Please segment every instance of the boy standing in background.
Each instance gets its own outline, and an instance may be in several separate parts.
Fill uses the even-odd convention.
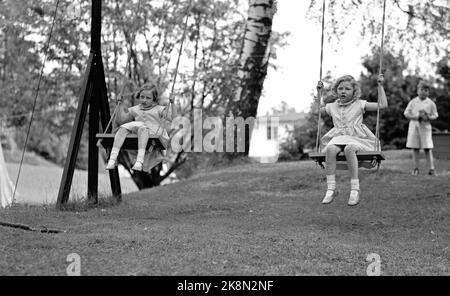
[[[420,81],[418,85],[417,96],[409,102],[404,112],[405,117],[410,120],[408,129],[407,142],[406,147],[413,149],[413,162],[414,168],[411,175],[419,175],[419,165],[420,149],[424,149],[427,165],[429,169],[428,175],[435,175],[435,170],[432,150],[434,147],[432,137],[432,127],[430,121],[438,118],[438,115],[436,105],[429,97],[430,85],[425,81]]]

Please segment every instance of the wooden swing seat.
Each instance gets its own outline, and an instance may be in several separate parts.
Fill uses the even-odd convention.
[[[113,145],[115,134],[107,133],[100,133],[96,134],[96,140],[101,140],[100,142],[102,146],[106,149],[107,148],[111,148]],[[136,134],[131,134],[127,135],[126,139],[123,145],[122,144],[122,149],[129,150],[138,150],[138,138]],[[158,137],[150,137],[150,138],[147,144],[146,150],[147,150],[152,146],[155,148],[159,148],[160,150],[164,150],[166,149]]]
[[[364,161],[369,162],[373,161],[375,159],[379,165],[382,160],[386,160],[384,154],[380,151],[362,151],[356,153],[358,161],[360,162]],[[325,152],[312,152],[308,153],[309,157],[315,161],[320,165],[323,166],[322,164],[325,162],[326,156]],[[341,152],[337,154],[337,161],[346,161],[345,153]]]

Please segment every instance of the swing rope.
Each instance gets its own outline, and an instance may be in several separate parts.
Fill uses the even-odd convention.
[[[325,15],[325,0],[323,0],[322,15],[321,39],[321,44],[320,65],[320,83],[322,80],[323,57],[324,37]],[[318,90],[317,94],[318,98],[318,119],[317,126],[318,126],[316,142],[316,151],[320,153],[320,144],[319,144],[321,133],[321,120],[320,103],[322,99],[322,90]]]
[[[172,100],[174,94],[174,90],[176,82],[178,71],[180,60],[186,35],[189,17],[189,11],[191,7],[192,0],[191,0],[189,6],[188,12],[186,16],[185,21],[182,38],[178,54],[176,66],[175,70],[174,77],[171,89],[171,92],[169,96],[169,104],[173,103]]]
[[[166,112],[165,117],[167,117],[170,105],[173,104],[173,97],[174,91],[180,60],[180,59],[187,30],[189,16],[189,12],[187,14],[184,26],[182,38],[180,45],[177,61],[175,70],[174,77],[171,89],[171,92],[169,96],[169,104],[167,108],[166,107]],[[118,107],[120,102],[122,100],[125,82],[125,78],[123,78],[122,87],[120,94],[118,102],[109,121],[105,130],[105,132],[106,132],[117,114]],[[128,66],[130,62],[131,56],[130,51],[128,54],[128,56],[126,68],[128,68]],[[190,0],[189,5],[188,12],[190,11],[192,4],[192,0]],[[99,139],[97,143],[97,146],[101,145],[102,139]],[[157,135],[161,127],[161,125],[160,124],[156,133]],[[140,6],[140,0],[139,2],[138,6],[139,4]]]
[[[49,49],[51,39],[56,19],[60,0],[56,0],[56,3],[52,21],[51,26],[46,45],[44,58],[42,63],[35,95],[32,109],[25,140],[23,149],[21,159],[17,176],[14,189],[13,195],[12,202],[15,203],[16,190],[17,188],[25,153],[33,120],[38,98],[39,92],[44,70],[45,64],[47,60]]]
[[[116,106],[110,119],[104,131],[105,132],[107,132],[114,119],[117,114],[117,111],[120,104],[123,98],[124,88],[125,90],[125,85],[126,75],[124,75],[122,79],[122,83],[121,88],[119,95],[119,99],[116,102]],[[126,64],[125,69],[128,69],[130,64],[131,58],[132,43],[134,43],[137,33],[138,32],[134,31],[134,34],[131,39],[130,46],[130,50],[128,51],[127,60]],[[137,12],[139,12],[141,3],[141,0],[139,0],[138,3],[137,8]],[[136,13],[134,17],[133,24],[135,24],[137,20],[138,14]],[[97,146],[101,146],[102,139],[97,140]]]
[[[386,0],[384,0],[383,3],[382,31],[381,38],[380,56],[379,63],[379,75],[383,74],[382,73],[382,69],[384,52],[384,46],[385,24]],[[316,145],[316,151],[320,153],[320,142],[319,144],[321,133],[321,127],[320,123],[321,119],[320,104],[322,97],[322,92],[318,90],[318,117]],[[323,0],[322,15],[321,46],[320,69],[320,81],[322,81],[323,52],[324,36],[325,0]],[[376,132],[375,146],[374,149],[376,151],[381,151],[380,138],[379,140],[380,131],[379,133],[380,111],[380,103],[377,99],[377,109]]]
[[[384,0],[383,7],[382,28],[381,44],[380,49],[379,70],[379,75],[383,74],[382,73],[383,60],[384,52],[384,44],[385,24],[385,18],[386,4],[386,0]],[[379,137],[380,135],[379,129],[380,115],[380,102],[378,98],[377,103],[377,111],[376,130],[375,151],[381,151],[381,146]]]
[[[179,65],[182,52],[185,39],[187,30],[189,17],[190,15],[189,13],[191,9],[192,5],[192,0],[190,0],[188,8],[186,15],[183,31],[182,39],[181,41],[177,59],[173,81],[170,94],[169,97],[169,104],[166,109],[165,119],[166,118],[167,118],[168,113],[170,108],[169,108],[173,103],[174,90],[176,82]],[[161,127],[161,124],[160,124],[156,133],[157,135]]]

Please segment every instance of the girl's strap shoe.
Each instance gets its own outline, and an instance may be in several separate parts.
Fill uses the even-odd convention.
[[[338,191],[336,190],[327,190],[326,194],[323,200],[322,199],[322,204],[330,204],[334,199],[334,198],[338,196]]]
[[[354,189],[350,191],[350,196],[348,201],[348,205],[350,206],[354,206],[358,204],[360,200],[360,191],[358,190],[354,190]]]
[[[132,170],[141,172],[142,170],[143,172],[143,163],[139,161],[136,161],[133,167],[132,166]]]
[[[111,159],[109,160],[108,161],[108,162],[106,166],[106,170],[111,170],[116,168],[116,161],[112,159]]]

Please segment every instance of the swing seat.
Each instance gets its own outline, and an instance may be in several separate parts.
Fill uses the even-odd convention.
[[[100,144],[105,148],[112,148],[114,140],[115,134],[107,133],[97,133],[95,139],[100,140]],[[128,134],[126,139],[122,146],[122,149],[129,150],[138,150],[138,138],[136,134]],[[158,137],[150,137],[150,138],[147,144],[146,151],[152,146],[161,150],[166,150],[166,148]]]
[[[357,157],[359,163],[364,162],[371,162],[376,159],[377,164],[380,164],[382,160],[386,160],[384,154],[380,151],[362,151],[356,153]],[[309,158],[315,161],[322,167],[324,167],[323,164],[325,161],[326,157],[326,153],[324,152],[311,152],[308,154]],[[346,161],[345,153],[341,152],[339,153],[338,153],[336,158],[337,162],[342,162]]]

